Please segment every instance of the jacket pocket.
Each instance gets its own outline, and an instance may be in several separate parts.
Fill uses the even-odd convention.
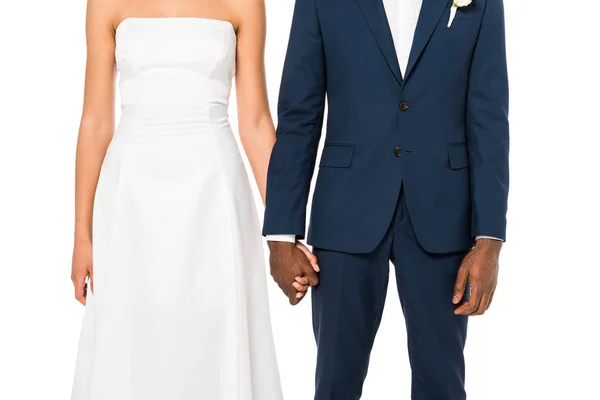
[[[347,168],[351,166],[354,152],[354,146],[345,144],[326,144],[324,147],[319,166],[322,167],[343,168]]]
[[[470,164],[469,159],[468,149],[465,143],[460,144],[452,144],[448,146],[448,158],[450,167],[454,170],[458,170],[468,168]]]

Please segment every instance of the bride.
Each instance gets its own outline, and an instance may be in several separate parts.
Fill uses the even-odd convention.
[[[247,174],[228,120],[228,104],[232,80],[235,76],[241,142],[247,155],[261,195],[264,200],[267,166],[275,136],[266,94],[263,58],[265,35],[265,14],[263,0],[89,0],[87,14],[87,62],[84,104],[77,148],[75,237],[72,276],[77,299],[86,306],[71,400],[277,400],[282,398],[270,322],[262,246],[257,215]],[[114,89],[117,70],[122,105],[120,122],[114,131]],[[316,267],[316,260],[304,246],[298,245]]]

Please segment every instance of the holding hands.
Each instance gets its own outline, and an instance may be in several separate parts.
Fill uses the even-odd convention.
[[[270,251],[270,270],[272,277],[288,298],[291,305],[296,305],[303,299],[309,287],[317,286],[319,282],[317,258],[312,254],[308,248],[301,243],[296,243],[269,241],[268,243]]]

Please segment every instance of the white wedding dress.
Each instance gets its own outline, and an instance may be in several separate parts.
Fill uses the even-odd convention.
[[[225,21],[197,18],[127,18],[116,30],[116,58],[120,79],[122,118],[104,160],[96,193],[93,227],[94,292],[89,294],[80,342],[72,400],[278,400],[282,398],[270,322],[265,269],[259,223],[246,171],[228,121],[228,102],[235,67],[236,36],[232,25]]]

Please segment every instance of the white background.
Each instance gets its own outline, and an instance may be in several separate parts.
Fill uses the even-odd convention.
[[[598,191],[600,168],[600,85],[599,76],[600,8],[597,1],[505,0],[511,93],[512,172],[508,240],[502,255],[499,287],[489,314],[471,320],[467,350],[467,388],[471,400],[600,400],[599,258],[600,198]],[[52,0],[0,1],[0,400],[63,400],[69,397],[83,307],[73,299],[70,277],[75,143],[81,109],[85,58],[84,1]],[[286,400],[312,399],[315,350],[310,317],[310,299],[292,309],[273,283],[269,283],[273,323]],[[363,400],[410,399],[410,376],[402,315],[395,286],[391,284],[383,320],[374,348]],[[268,15],[267,72],[272,111],[275,107],[293,7],[293,0],[267,0]]]

